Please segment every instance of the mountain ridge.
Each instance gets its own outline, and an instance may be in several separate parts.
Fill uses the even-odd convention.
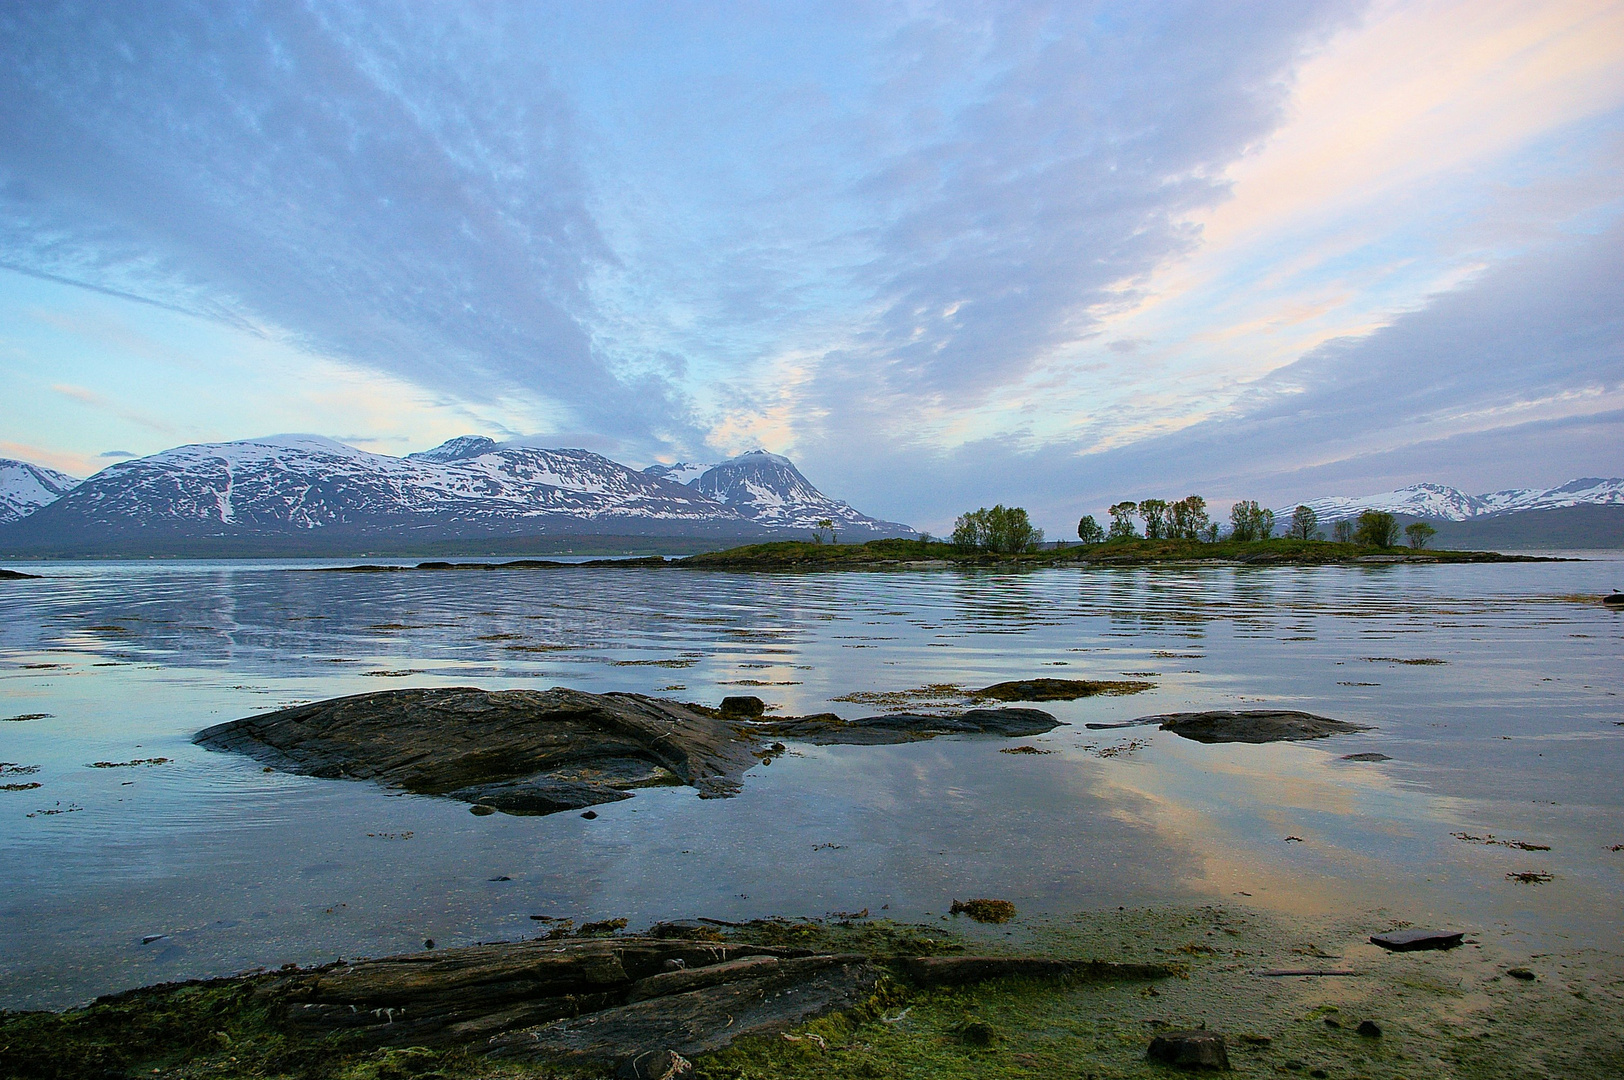
[[[731,502],[583,449],[549,449],[466,435],[402,458],[368,452],[321,436],[289,434],[219,443],[191,444],[110,466],[0,529],[0,549],[13,553],[122,544],[135,552],[179,541],[324,537],[367,540],[406,536],[424,542],[520,535],[638,535],[766,537],[783,530],[808,530],[837,507],[846,531],[867,537],[913,534],[907,525],[870,518],[816,491],[786,459],[761,454],[785,466],[797,482],[754,487]]]
[[[16,521],[28,516],[42,506],[47,505],[81,483],[79,479],[49,468],[14,459],[0,458],[0,525]]]
[[[1585,505],[1624,505],[1624,478],[1582,477],[1550,489],[1529,488],[1501,490],[1480,495],[1470,495],[1447,485],[1423,483],[1373,495],[1357,497],[1330,497],[1304,502],[1325,522],[1355,517],[1366,510],[1377,510],[1422,519],[1460,522],[1480,518]]]

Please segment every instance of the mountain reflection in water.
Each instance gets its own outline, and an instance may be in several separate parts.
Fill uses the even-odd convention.
[[[1611,564],[930,572],[744,575],[645,568],[347,574],[270,564],[21,564],[46,580],[6,583],[0,637],[0,757],[41,787],[0,792],[0,1008],[59,1006],[125,986],[274,965],[529,935],[533,916],[721,919],[857,911],[934,921],[955,897],[1000,896],[1033,913],[1216,897],[1296,912],[1385,907],[1393,916],[1605,944],[1624,896],[1624,730],[1616,677],[1624,619],[1593,600],[1611,586]],[[702,801],[688,788],[648,789],[582,817],[473,817],[462,803],[263,771],[257,762],[189,744],[201,727],[288,704],[393,687],[459,685],[627,690],[713,704],[727,694],[756,694],[786,713],[876,711],[845,696],[1039,677],[1150,680],[1151,692],[1041,704],[1069,725],[1033,739],[946,738],[903,746],[800,746],[749,773],[738,798]],[[1149,728],[1090,732],[1083,725],[1159,713],[1263,705],[1372,725],[1373,732],[1305,743],[1201,745]],[[1550,846],[1547,852],[1459,839],[1454,833]],[[1522,870],[1555,874],[1550,884],[1507,881]],[[999,754],[1020,741],[1050,754]],[[1354,753],[1385,753],[1389,761],[1344,761]]]

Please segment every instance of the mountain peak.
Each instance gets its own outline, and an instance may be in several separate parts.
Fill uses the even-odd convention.
[[[0,458],[0,523],[15,521],[54,501],[80,483],[79,479],[57,471],[18,460]]]
[[[413,453],[406,455],[408,459],[436,462],[446,462],[470,459],[498,450],[498,444],[486,436],[466,435],[452,438],[432,449]]]

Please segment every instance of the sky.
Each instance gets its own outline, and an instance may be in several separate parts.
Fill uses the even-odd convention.
[[[1562,0],[1011,3],[200,3],[0,3],[0,454],[87,475],[115,461],[187,443],[306,431],[398,455],[468,433],[599,451],[629,464],[714,460],[759,447],[791,457],[817,486],[873,515],[940,531],[966,508],[1021,504],[1057,538],[1114,500],[1203,493],[1216,508],[1245,497],[1277,505],[1432,481],[1478,492],[1624,474],[1624,2]]]

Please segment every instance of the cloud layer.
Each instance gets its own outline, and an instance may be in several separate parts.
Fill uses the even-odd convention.
[[[1466,22],[1451,3],[1290,2],[797,5],[716,9],[677,5],[11,4],[0,7],[0,265],[96,291],[97,303],[160,305],[309,356],[310,379],[340,367],[377,374],[375,397],[355,412],[380,430],[332,433],[419,444],[405,416],[499,416],[508,429],[646,459],[767,448],[794,454],[815,480],[875,512],[936,525],[970,503],[1023,499],[1055,520],[1139,485],[1236,497],[1308,496],[1403,476],[1491,486],[1567,479],[1532,472],[1619,469],[1594,458],[1620,407],[1618,162],[1624,154],[1616,6],[1579,2],[1481,8]],[[137,415],[75,366],[78,346],[63,333],[0,342],[0,360],[114,419]],[[1420,472],[1454,447],[1517,430],[1540,448],[1469,476]],[[203,408],[174,399],[171,430],[207,430]],[[1481,34],[1480,48],[1415,45],[1452,32]],[[238,370],[242,394],[284,394]],[[146,430],[134,423],[106,436],[128,446]],[[400,404],[406,386],[431,403]]]

